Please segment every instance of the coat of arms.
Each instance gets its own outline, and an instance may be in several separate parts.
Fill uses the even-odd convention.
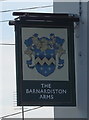
[[[40,36],[36,33],[34,34],[30,37],[24,41],[24,45],[25,44],[27,48],[24,52],[25,54],[29,56],[29,60],[26,61],[27,66],[31,69],[32,69],[36,68],[37,72],[46,77],[53,73],[55,70],[56,69],[61,69],[64,65],[64,59],[61,58],[61,57],[65,52],[65,50],[63,48],[64,39],[63,39],[59,37],[54,35],[56,34],[52,33],[49,36],[49,38],[45,37],[38,37]]]

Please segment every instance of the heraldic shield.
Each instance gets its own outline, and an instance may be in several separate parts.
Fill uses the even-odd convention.
[[[49,38],[45,37],[41,37],[41,39],[37,33],[36,33],[34,34],[30,37],[24,41],[24,45],[25,44],[27,48],[24,52],[25,54],[29,56],[29,60],[26,61],[27,66],[31,69],[32,69],[36,68],[37,72],[42,75],[46,77],[53,73],[55,70],[56,69],[61,69],[64,65],[64,59],[61,59],[61,57],[65,52],[65,50],[63,48],[64,39],[62,39],[59,37],[54,35],[56,34],[52,33],[49,36]]]

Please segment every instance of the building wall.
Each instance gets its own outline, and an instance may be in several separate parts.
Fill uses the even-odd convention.
[[[87,113],[87,3],[85,2],[83,2],[81,8],[82,6],[82,12],[81,21],[80,21],[78,26],[75,27],[75,34],[74,32],[75,37],[74,41],[75,45],[75,66],[76,82],[76,95],[77,99],[76,100],[77,104],[76,107],[55,107],[54,110],[54,114],[55,118],[72,118],[71,120],[73,120],[73,118],[77,118],[80,119],[78,118],[82,119],[80,120],[85,119],[83,120],[87,119],[88,114]],[[60,13],[79,14],[79,2],[54,2],[54,4],[52,5],[54,5],[53,9],[54,13]]]

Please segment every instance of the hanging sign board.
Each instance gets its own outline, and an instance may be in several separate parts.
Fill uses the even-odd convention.
[[[75,79],[75,69],[74,48],[74,31],[73,20],[68,20],[67,16],[63,15],[65,16],[60,15],[44,14],[35,14],[36,17],[32,17],[33,16],[27,17],[21,17],[20,20],[16,20],[15,23],[16,46],[16,65],[17,85],[17,105],[21,105],[28,106],[28,105],[32,106],[36,105],[51,106],[75,106],[76,104],[76,100]],[[62,20],[61,16],[64,18]],[[30,14],[32,15],[34,16],[34,14]]]

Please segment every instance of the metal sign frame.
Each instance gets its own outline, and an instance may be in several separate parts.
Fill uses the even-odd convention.
[[[11,21],[10,24],[14,24],[15,26],[16,47],[16,70],[17,88],[17,105],[20,106],[42,106],[76,106],[76,96],[75,77],[75,67],[74,48],[74,22],[78,22],[79,20],[76,16],[65,14],[49,14],[43,13],[45,14],[35,13],[13,13],[13,15],[19,15],[20,17],[16,19],[14,20],[16,21]],[[22,46],[22,28],[44,28],[48,29],[48,28],[52,29],[56,28],[58,29],[65,28],[67,29],[68,43],[68,71],[69,79],[67,82],[66,80],[62,81],[49,80],[23,80],[23,63]],[[26,91],[28,89],[37,89],[48,90],[46,89],[53,90],[58,89],[62,90],[66,90],[65,94],[54,93],[39,93],[33,94],[31,93],[27,94]],[[48,97],[47,98],[39,99],[40,94],[41,95],[44,96],[44,94]]]

